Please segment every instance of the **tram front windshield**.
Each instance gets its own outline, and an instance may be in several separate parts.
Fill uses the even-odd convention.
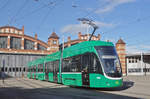
[[[121,77],[122,76],[122,72],[119,59],[115,49],[113,46],[97,46],[95,47],[99,56],[101,62],[104,69],[105,74],[110,77]]]

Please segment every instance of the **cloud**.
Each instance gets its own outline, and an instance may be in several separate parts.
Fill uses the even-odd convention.
[[[61,30],[61,32],[66,33],[75,33],[82,32],[87,28],[86,25],[82,24],[69,24],[71,25],[64,26]]]
[[[106,2],[106,6],[105,6],[102,8],[96,10],[95,13],[99,14],[109,12],[115,9],[117,6],[127,3],[135,2],[137,0],[107,0],[103,1]]]
[[[114,27],[116,25],[111,23],[106,23],[98,21],[93,22],[98,26],[101,27]]]
[[[61,32],[66,33],[74,33],[72,34],[76,33],[81,32],[86,32],[87,30],[87,25],[85,24],[72,24],[64,26],[61,30]],[[115,24],[102,22],[97,21],[93,22],[99,27],[101,28],[102,27],[111,27],[115,26]]]

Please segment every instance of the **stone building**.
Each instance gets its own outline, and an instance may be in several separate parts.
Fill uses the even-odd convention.
[[[68,37],[68,41],[64,43],[64,47],[68,47],[76,44],[81,42],[86,41],[90,38],[91,34],[88,34],[82,35],[80,31],[78,34],[78,39],[74,40],[71,40],[71,37]],[[90,39],[93,40],[100,40],[100,34],[98,34],[98,36],[92,35],[94,36]]]
[[[127,75],[150,75],[150,53],[136,53],[132,54],[127,54],[126,57],[126,63],[127,71]]]
[[[25,71],[26,68],[25,68],[28,62],[36,59],[42,56],[44,56],[51,53],[55,52],[59,50],[59,37],[53,32],[48,39],[48,42],[46,43],[38,39],[37,33],[36,35],[35,33],[35,37],[30,37],[32,36],[25,35],[24,30],[24,25],[21,30],[15,27],[9,26],[2,26],[4,27],[0,27],[0,71],[3,70],[4,70],[6,74],[14,76],[20,76],[24,75]]]

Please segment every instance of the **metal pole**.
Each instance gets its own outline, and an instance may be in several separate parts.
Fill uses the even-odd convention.
[[[83,23],[83,24],[87,24],[93,27],[94,29],[89,39],[89,41],[90,41],[96,30],[97,28],[98,30],[98,26],[95,26],[97,25],[93,22],[94,21],[86,18],[79,18],[77,19]]]
[[[126,63],[127,71],[127,77],[128,75],[128,68],[129,60],[127,56],[127,65]]]
[[[145,66],[145,77],[146,75],[146,71],[147,73],[146,67],[146,63]]]
[[[141,51],[141,72],[143,76],[143,56]]]
[[[89,41],[90,41],[95,32],[97,28],[94,28],[94,29],[89,39]]]
[[[61,47],[60,50],[61,53],[60,58],[59,70],[59,74],[60,82],[58,83],[62,83],[62,66],[63,62],[62,64],[63,60],[63,58],[62,60],[63,56],[64,44],[64,34],[63,37],[63,42],[60,47]]]
[[[63,49],[61,50],[64,50],[64,34],[63,37]]]
[[[87,41],[89,38],[89,34],[88,36],[89,32],[89,25],[87,23]]]

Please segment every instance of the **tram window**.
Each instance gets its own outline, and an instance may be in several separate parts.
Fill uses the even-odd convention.
[[[54,66],[54,71],[57,72],[58,72],[59,65],[59,61],[58,60],[53,62]]]
[[[71,67],[71,72],[80,72],[81,70],[81,65],[80,67],[81,63],[81,57],[79,56],[74,56],[73,58],[72,56]]]
[[[39,69],[39,71],[42,72],[42,68],[40,64]]]
[[[48,63],[45,63],[45,72],[49,72],[50,71],[49,68],[50,62],[46,62]]]
[[[90,58],[90,67],[88,68],[90,68],[89,72],[94,73],[101,73],[102,75],[102,70],[101,65],[99,61],[97,56],[93,53],[91,53]]]
[[[38,64],[37,71],[38,73],[39,71],[39,66]]]
[[[41,68],[42,68],[41,64],[38,64],[38,72],[42,72]]]
[[[33,67],[31,67],[31,72],[33,72]]]
[[[38,65],[38,72],[40,72],[40,65]]]
[[[48,72],[53,72],[53,62],[48,62],[46,63],[47,71]]]
[[[88,72],[89,71],[90,61],[90,53],[85,53],[87,54],[82,55],[82,67],[81,67],[83,71],[87,71]]]
[[[34,72],[36,72],[36,66],[34,66]]]
[[[40,72],[43,72],[43,64],[40,64]]]
[[[63,72],[70,72],[71,60],[71,58],[67,58],[63,59]]]
[[[53,62],[50,62],[49,71],[49,72],[53,72]]]
[[[63,59],[63,67],[62,71],[65,72],[80,72],[81,70],[81,55],[77,55],[79,56],[75,56]]]
[[[39,72],[41,72],[41,65],[39,65]]]

